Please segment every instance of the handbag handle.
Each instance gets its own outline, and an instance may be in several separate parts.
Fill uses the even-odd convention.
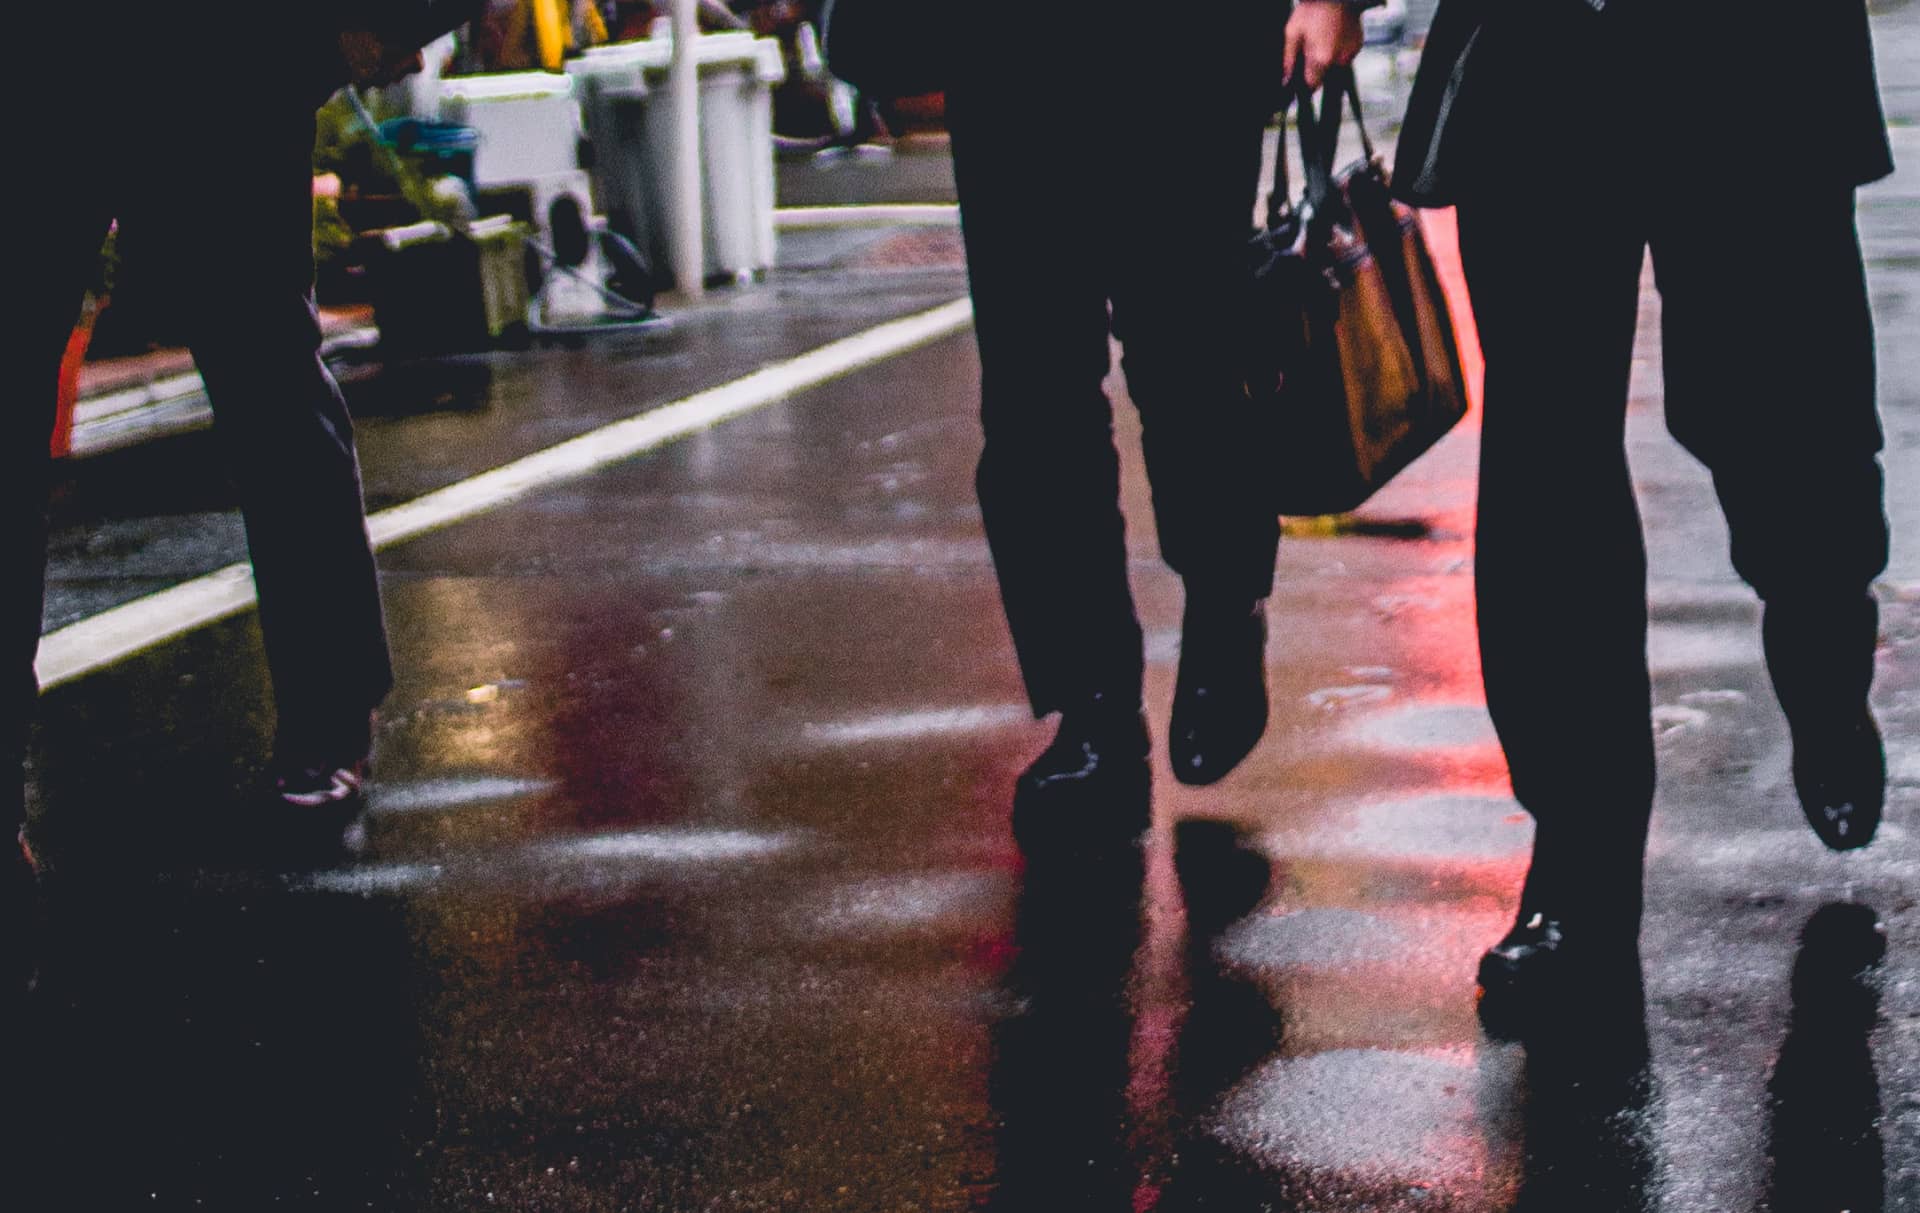
[[[1351,106],[1366,160],[1370,163],[1376,159],[1375,149],[1364,123],[1356,79],[1350,69],[1342,68],[1329,71],[1317,118],[1312,110],[1311,91],[1300,77],[1296,79],[1294,97],[1302,156],[1307,178],[1302,216],[1310,242],[1328,237],[1333,221],[1333,209],[1327,205],[1334,196],[1333,175],[1344,101]],[[1376,257],[1381,279],[1411,355],[1423,391],[1428,390],[1430,377],[1410,272],[1402,257]],[[1355,221],[1384,233],[1398,229],[1398,223],[1389,206],[1377,224],[1366,222],[1369,216],[1354,216]],[[1276,159],[1276,190],[1286,190],[1283,112],[1282,141]],[[1290,201],[1276,211],[1270,199],[1269,219],[1284,218]]]
[[[1338,154],[1338,135],[1342,120],[1341,103],[1343,96],[1351,107],[1366,160],[1376,159],[1375,147],[1366,128],[1355,77],[1350,68],[1331,68],[1324,83],[1323,99],[1319,115],[1315,116],[1312,104],[1312,89],[1305,84],[1304,76],[1296,74],[1288,107],[1281,109],[1273,185],[1268,201],[1267,227],[1277,227],[1293,210],[1290,177],[1286,161],[1286,125],[1288,108],[1295,110],[1299,144],[1306,175],[1306,211],[1310,214],[1324,214],[1332,189],[1333,164]]]

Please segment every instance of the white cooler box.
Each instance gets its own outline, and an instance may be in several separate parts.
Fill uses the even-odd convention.
[[[573,79],[567,75],[539,72],[444,78],[438,84],[440,120],[470,127],[478,133],[473,179],[477,188],[526,182],[579,170],[579,147],[584,131]]]

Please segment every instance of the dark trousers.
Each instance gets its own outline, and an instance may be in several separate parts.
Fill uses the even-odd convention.
[[[1252,59],[1239,71],[1210,59],[1194,67],[1181,47],[1155,43],[1152,16],[1123,3],[1072,27],[1087,40],[1070,47],[1006,46],[984,52],[972,75],[949,92],[948,107],[982,370],[983,449],[976,482],[1018,659],[1037,714],[1069,707],[1095,692],[1137,696],[1142,670],[1141,635],[1131,598],[1111,407],[1105,392],[1110,334],[1122,342],[1127,388],[1139,411],[1161,554],[1190,588],[1253,600],[1270,592],[1279,529],[1262,477],[1239,369],[1237,296],[1250,232],[1263,123]]]
[[[1863,703],[1871,680],[1877,615],[1868,586],[1887,564],[1872,330],[1850,187],[1797,189],[1789,222],[1776,209],[1698,189],[1556,193],[1548,176],[1490,191],[1460,206],[1462,252],[1487,366],[1476,563],[1480,639],[1488,704],[1509,763],[1515,794],[1537,821],[1535,857],[1522,907],[1584,905],[1635,911],[1655,778],[1647,659],[1646,554],[1623,439],[1642,261],[1650,248],[1662,302],[1666,422],[1671,433],[1709,469],[1730,530],[1734,566],[1765,602],[1767,663],[1790,719],[1805,718],[1811,705]]]
[[[4,602],[6,709],[0,719],[0,757],[21,758],[37,690],[33,667],[43,608],[50,437],[58,363],[110,220],[119,219],[128,274],[164,293],[164,306],[189,344],[216,412],[216,433],[245,518],[284,752],[350,744],[392,680],[375,570],[366,530],[352,426],[336,384],[319,357],[320,334],[312,297],[311,195],[312,95],[273,81],[270,66],[219,72],[219,88],[193,84],[190,59],[130,48],[135,61],[79,100],[61,123],[23,123],[22,173],[6,206],[15,236],[13,293],[21,312],[11,341],[16,388],[25,398],[0,413],[0,507],[5,517],[0,562],[11,583]]]

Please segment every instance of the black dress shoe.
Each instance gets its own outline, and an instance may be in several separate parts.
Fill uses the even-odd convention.
[[[1558,973],[1565,939],[1565,927],[1559,919],[1535,913],[1514,926],[1503,938],[1484,954],[1479,965],[1478,980],[1483,991],[1506,988],[1520,984],[1537,984]]]
[[[1564,919],[1539,912],[1524,917],[1481,958],[1478,971],[1480,1018],[1490,1035],[1511,1040],[1557,1021],[1569,1013],[1583,1014],[1582,1001],[1596,997],[1623,997],[1639,992],[1639,974],[1636,931],[1572,925]]]
[[[1794,730],[1793,781],[1804,815],[1817,836],[1831,849],[1842,851],[1864,847],[1873,839],[1881,818],[1885,799],[1886,761],[1882,738],[1870,711],[1862,706],[1857,715],[1838,724],[1824,723]]]
[[[1095,843],[1134,838],[1148,825],[1150,782],[1148,763],[1149,735],[1137,702],[1121,704],[1097,695],[1091,703],[1063,713],[1055,739],[1016,780],[1012,817],[1014,833],[1023,846]]]
[[[1266,731],[1269,713],[1265,665],[1267,626],[1263,600],[1208,600],[1191,595],[1184,613],[1180,660],[1170,721],[1169,751],[1174,777],[1188,785],[1210,785],[1227,775],[1248,755]]]

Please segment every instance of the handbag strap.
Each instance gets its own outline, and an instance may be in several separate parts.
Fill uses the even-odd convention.
[[[1310,240],[1327,237],[1333,217],[1327,204],[1334,194],[1333,167],[1337,157],[1343,99],[1351,108],[1367,162],[1375,161],[1376,153],[1365,126],[1356,80],[1350,68],[1329,71],[1317,117],[1313,114],[1310,91],[1301,80],[1296,82],[1296,106],[1303,161],[1307,174],[1305,208]],[[1423,393],[1431,389],[1424,338],[1410,270],[1401,242],[1405,238],[1390,202],[1383,196],[1377,200],[1381,212],[1351,217],[1373,241],[1391,237],[1394,248],[1374,247],[1374,261],[1407,346]]]
[[[1342,98],[1351,108],[1365,157],[1369,162],[1376,158],[1375,148],[1364,122],[1356,78],[1350,68],[1331,68],[1325,81],[1320,112],[1316,117],[1312,102],[1312,91],[1305,83],[1303,75],[1296,75],[1288,106],[1280,110],[1273,183],[1267,207],[1267,226],[1276,227],[1293,209],[1292,190],[1286,152],[1288,110],[1295,110],[1298,139],[1306,176],[1306,210],[1323,214],[1332,192],[1333,166],[1338,154],[1338,139],[1342,118]]]
[[[1290,176],[1287,166],[1287,117],[1292,107],[1290,97],[1288,105],[1279,111],[1273,177],[1266,210],[1266,227],[1270,230],[1278,228],[1290,213],[1292,209]]]
[[[1351,110],[1355,127],[1367,161],[1376,159],[1376,151],[1366,126],[1355,74],[1350,67],[1330,69],[1323,97],[1321,119],[1322,127],[1328,137],[1325,148],[1329,169],[1337,152],[1337,134],[1341,119],[1342,99]]]

